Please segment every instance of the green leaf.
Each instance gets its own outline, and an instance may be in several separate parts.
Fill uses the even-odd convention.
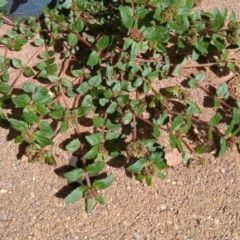
[[[76,20],[75,21],[72,26],[72,31],[76,33],[80,33],[83,29],[84,27],[84,23],[80,18]]]
[[[60,133],[63,134],[67,131],[68,127],[68,122],[67,121],[63,121],[60,127]]]
[[[137,173],[141,172],[141,171],[146,164],[147,161],[145,160],[147,159],[141,158],[138,160],[133,164],[128,167],[127,168],[128,171],[133,173]]]
[[[70,152],[74,152],[78,150],[80,146],[80,142],[78,138],[74,139],[69,143],[66,145],[66,150],[68,150]]]
[[[107,178],[99,180],[94,180],[93,185],[92,183],[93,188],[100,190],[108,188],[112,183],[114,179],[114,175],[112,174],[107,177]]]
[[[228,86],[226,82],[225,82],[219,86],[219,89],[218,87],[216,94],[217,92],[217,96],[222,97],[226,98],[225,99],[229,97],[229,95]]]
[[[109,38],[110,40],[109,36],[104,35],[97,41],[96,45],[97,49],[101,51],[105,50],[108,46],[109,44]]]
[[[85,107],[81,107],[77,109],[77,113],[78,117],[82,117],[87,115],[92,109],[92,107],[91,106],[87,106]]]
[[[145,177],[146,182],[149,187],[152,183],[152,177]]]
[[[100,203],[98,204],[105,205],[105,202],[101,194],[99,194],[96,196],[96,200]]]
[[[98,153],[98,152],[100,145],[96,145],[92,147],[84,156],[84,158],[88,160],[89,159],[93,159]]]
[[[179,63],[174,69],[172,73],[172,75],[176,77],[181,75],[182,67],[181,63],[180,65]]]
[[[216,8],[214,8],[213,13],[213,21],[212,26],[214,31],[216,31],[223,26],[224,23],[226,19],[227,15],[227,11],[226,7],[223,13],[222,13]]]
[[[47,136],[50,137],[52,137],[56,135],[55,131],[53,129],[48,122],[44,121],[42,121],[39,127],[41,132]]]
[[[27,93],[31,93],[35,91],[35,85],[34,84],[25,82],[23,85],[23,90]]]
[[[166,176],[162,171],[158,171],[156,176],[159,178],[164,179],[166,178]]]
[[[45,115],[50,112],[50,110],[42,104],[38,102],[34,102],[34,104],[36,107],[36,112],[42,115]]]
[[[10,80],[10,76],[8,72],[3,72],[1,77],[3,81],[8,82]]]
[[[116,131],[121,127],[121,124],[115,124],[113,123],[108,119],[106,123],[106,126],[109,130]]]
[[[219,113],[218,113],[213,117],[212,118],[209,122],[209,126],[215,127],[216,126],[217,126],[222,119],[222,115]]]
[[[39,121],[39,117],[37,116],[36,115],[36,114],[26,109],[24,109],[23,113],[23,117],[24,121],[30,124],[33,124],[38,122]]]
[[[169,120],[169,117],[167,113],[163,113],[158,119],[153,119],[153,123],[159,126],[166,124]]]
[[[121,18],[121,21],[124,26],[125,27],[130,30],[131,29],[132,29],[134,21],[133,16],[133,11],[131,7],[127,6],[121,6],[117,9],[119,9]]]
[[[195,79],[198,81],[204,81],[206,78],[206,73],[205,72],[201,72],[195,75]]]
[[[33,72],[32,68],[27,66],[27,68],[26,66],[24,70],[24,74],[26,77],[30,77],[34,76],[34,72]]]
[[[82,94],[86,94],[88,91],[89,90],[89,86],[87,82],[84,82],[80,84],[79,87],[75,90],[78,92]]]
[[[194,148],[195,153],[199,154],[203,154],[204,153],[209,149],[209,145],[207,144],[200,144],[202,145],[198,145],[198,146]]]
[[[237,108],[235,108],[233,109],[233,113],[232,120],[233,120],[235,124],[240,124],[240,114]]]
[[[238,67],[235,63],[231,62],[227,62],[227,66],[231,71],[235,73],[236,71],[237,73]]]
[[[102,171],[105,165],[105,162],[101,161],[98,161],[94,163],[87,166],[86,169],[88,173],[92,174],[96,174]]]
[[[28,124],[26,122],[19,120],[15,120],[17,119],[10,118],[9,121],[13,129],[17,130],[18,131],[23,131],[23,130],[28,128]]]
[[[14,143],[22,143],[24,141],[22,137],[20,136],[22,135],[19,135],[15,138]]]
[[[45,159],[45,163],[49,164],[50,165],[56,165],[56,162],[51,152],[52,151],[48,151],[48,150],[44,152]]]
[[[20,60],[18,59],[12,59],[12,64],[15,68],[20,69],[24,67],[24,63]]]
[[[107,132],[106,136],[106,140],[110,140],[110,141],[114,139],[118,139],[119,138],[121,134],[116,132]]]
[[[13,98],[12,100],[14,104],[18,107],[22,108],[26,107],[29,103],[31,99],[30,99],[29,95],[25,94],[21,94],[23,95],[19,95]]]
[[[70,9],[72,5],[73,1],[71,0],[64,0],[66,1],[62,2],[61,7],[65,9]]]
[[[52,74],[52,75],[56,74],[58,69],[57,64],[53,64],[48,66],[44,69],[46,70],[48,74]]]
[[[235,125],[234,121],[231,121],[231,122],[228,126],[225,132],[225,135],[230,135],[228,134],[232,133],[233,130]]]
[[[155,138],[159,138],[160,136],[160,130],[158,125],[154,125],[153,131],[153,135]]]
[[[111,114],[115,112],[117,105],[117,103],[115,102],[111,102],[106,111],[107,113]]]
[[[236,14],[234,11],[232,11],[230,17],[230,21],[237,21]]]
[[[186,112],[188,114],[202,113],[201,109],[194,103],[188,100],[187,99],[186,104],[189,105]]]
[[[162,43],[167,42],[169,39],[170,38],[167,33],[168,33],[168,29],[164,27],[160,26],[156,27],[152,27],[148,28],[144,31],[144,35],[146,39],[146,40],[151,41],[156,41]]]
[[[213,34],[212,37],[214,44],[218,51],[219,52],[220,52],[225,48],[225,44],[224,39],[220,38],[217,34]]]
[[[127,50],[131,45],[133,41],[133,39],[129,38],[128,38],[124,41],[123,50],[123,51]]]
[[[183,117],[180,113],[173,121],[171,127],[172,132],[174,130],[179,130],[181,127],[183,123]]]
[[[121,120],[124,125],[125,125],[129,124],[132,120],[133,115],[132,114],[129,110],[128,112],[125,112],[122,117]]]
[[[74,203],[78,201],[82,198],[83,198],[83,193],[86,189],[87,191],[87,186],[83,185],[85,186],[81,186],[75,189],[65,198],[64,197],[64,202],[69,203]]]
[[[56,110],[52,111],[50,114],[49,112],[49,116],[50,116],[55,119],[60,120],[58,119],[62,119],[63,115],[63,110]]]
[[[40,46],[41,46],[45,43],[44,40],[45,39],[39,38],[34,40],[34,44],[39,47]]]
[[[170,138],[170,142],[172,149],[177,147],[182,153],[183,151],[182,143],[181,139],[177,138],[171,131],[169,134]]]
[[[87,214],[90,214],[92,212],[94,205],[94,201],[95,203],[94,199],[86,199],[86,210]]]
[[[35,92],[32,96],[32,100],[34,101],[38,101],[39,103],[46,104],[50,103],[52,101],[51,97],[49,93],[49,90],[41,86],[37,86],[39,87],[36,87],[36,91]]]
[[[218,156],[219,157],[223,156],[227,149],[227,144],[225,139],[223,138],[221,138],[220,141],[220,150]]]
[[[88,135],[85,137],[87,141],[91,146],[95,146],[96,145],[101,144],[102,140],[103,140],[103,136],[102,133],[94,133],[90,135]]]
[[[138,43],[134,41],[133,42],[131,46],[131,53],[130,54],[132,59],[136,58],[140,50],[140,43]]]
[[[6,4],[7,4],[8,1],[4,0],[0,0],[0,7],[2,7]]]
[[[0,92],[4,94],[6,94],[10,91],[11,87],[7,84],[2,82],[0,82]]]
[[[85,171],[83,169],[79,168],[77,169],[75,169],[71,171],[64,173],[63,177],[64,176],[69,182],[76,182],[81,179]]]
[[[138,104],[134,107],[134,111],[136,114],[140,114],[143,113],[146,109],[146,104],[147,103],[143,102]]]
[[[214,106],[216,107],[220,107],[221,105],[221,104],[218,98],[216,97],[218,96],[214,96],[214,100],[213,98],[214,102]]]
[[[78,44],[78,40],[77,36],[73,33],[69,33],[67,37],[68,39],[68,43],[70,46],[74,46]]]
[[[97,87],[101,84],[102,80],[102,79],[101,75],[97,75],[97,76],[92,77],[88,80],[88,84],[93,87]]]
[[[34,134],[36,138],[37,143],[38,142],[41,147],[43,147],[49,145],[53,145],[53,141],[47,137],[39,131],[35,132]]]
[[[96,51],[92,51],[90,55],[89,56],[87,63],[87,65],[89,65],[91,67],[97,65],[100,61],[98,54]]]
[[[103,126],[105,121],[103,118],[96,116],[94,116],[93,119],[93,123],[94,127],[98,128]]]

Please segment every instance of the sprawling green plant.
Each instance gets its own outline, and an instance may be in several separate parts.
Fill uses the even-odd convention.
[[[9,20],[4,14],[3,9],[0,19],[0,27],[4,22],[12,27],[0,36],[0,47],[3,54],[0,58],[0,116],[2,126],[6,126],[18,132],[14,142],[25,144],[25,154],[30,161],[39,161],[54,165],[55,161],[52,152],[54,141],[59,134],[64,135],[69,129],[74,129],[75,134],[65,145],[65,149],[79,157],[82,167],[65,173],[64,177],[70,182],[82,182],[63,200],[72,203],[82,198],[86,199],[86,211],[91,212],[96,201],[105,204],[100,190],[108,188],[115,177],[111,174],[102,179],[101,174],[108,160],[121,159],[124,167],[140,181],[145,180],[149,186],[153,177],[166,178],[163,171],[167,166],[164,147],[159,144],[162,130],[168,133],[170,145],[182,154],[183,163],[187,164],[190,159],[202,159],[200,154],[212,149],[216,150],[216,156],[220,158],[231,144],[238,144],[240,125],[239,101],[228,104],[229,94],[227,83],[222,84],[214,93],[202,86],[201,82],[205,80],[205,73],[203,69],[196,74],[188,77],[189,88],[201,88],[210,97],[217,112],[208,123],[200,119],[202,109],[190,99],[190,94],[180,84],[162,89],[158,89],[157,81],[166,79],[170,76],[180,76],[185,68],[205,69],[212,66],[229,69],[235,73],[238,69],[230,54],[230,49],[238,49],[240,45],[239,35],[240,23],[236,21],[235,13],[230,14],[230,21],[226,22],[227,10],[221,12],[217,9],[210,13],[194,9],[194,0],[117,0],[107,1],[85,0],[65,0],[55,9],[46,8],[41,18],[31,17],[25,22],[21,19]],[[37,49],[27,62],[14,57],[8,57],[10,51],[22,51],[24,45],[30,42]],[[205,131],[205,135],[200,135],[201,141],[196,140],[192,147],[187,140],[199,126]],[[223,115],[226,108],[231,119],[225,132],[221,132],[218,125],[224,121]],[[91,118],[91,131],[86,133],[81,129],[87,119]],[[19,86],[22,76],[30,80],[23,83],[19,91]],[[181,110],[175,111],[174,103],[181,103]],[[61,66],[56,60],[60,55]],[[37,56],[38,64],[32,61]],[[6,1],[0,1],[1,6]]]

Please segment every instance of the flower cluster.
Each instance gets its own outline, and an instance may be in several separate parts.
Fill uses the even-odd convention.
[[[178,7],[174,5],[170,6],[166,8],[162,11],[162,16],[161,16],[165,21],[169,21],[172,20],[175,15],[177,15],[178,11]]]
[[[198,38],[197,30],[194,28],[192,28],[188,30],[183,37],[183,38],[187,45],[193,46],[196,42],[197,42]]]
[[[144,157],[148,154],[148,150],[147,148],[142,142],[138,141],[136,142],[132,142],[128,143],[128,144],[126,148],[127,155],[130,157],[138,158],[140,157]]]
[[[232,21],[231,20],[228,24],[228,28],[227,32],[226,41],[230,44],[236,44],[238,42],[239,38],[239,34],[238,32],[240,28],[240,22]]]
[[[131,30],[130,34],[130,38],[137,42],[143,42],[145,38],[143,33],[138,30],[140,29],[135,28]]]

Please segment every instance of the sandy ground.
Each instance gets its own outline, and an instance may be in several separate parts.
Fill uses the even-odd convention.
[[[92,214],[86,215],[84,208],[84,203],[81,201],[75,204],[65,204],[61,197],[61,192],[66,189],[66,180],[58,176],[59,168],[68,163],[61,155],[57,161],[57,167],[40,164],[30,164],[19,159],[19,150],[17,145],[13,143],[12,136],[7,130],[0,128],[0,233],[0,240],[23,240],[27,239],[56,240],[97,240],[101,239],[112,240],[209,240],[213,239],[220,240],[240,240],[240,160],[239,155],[235,149],[228,151],[222,159],[216,159],[210,154],[205,156],[207,160],[204,164],[193,162],[188,168],[180,165],[175,168],[170,168],[166,171],[167,179],[163,180],[155,179],[150,188],[128,177],[122,167],[118,168],[109,166],[107,170],[115,175],[115,180],[112,187],[104,191],[106,206],[96,206]],[[222,10],[226,7],[235,11],[240,19],[240,2],[236,0],[225,1],[221,0],[213,0],[209,1],[203,0],[202,7],[210,12],[214,7],[218,7]],[[222,81],[213,74],[208,72],[208,79],[214,84]],[[203,99],[200,93],[191,92],[192,96],[196,96],[194,100],[203,105]]]

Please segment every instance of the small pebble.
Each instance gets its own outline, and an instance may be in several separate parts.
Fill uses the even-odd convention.
[[[165,211],[167,209],[167,205],[166,204],[162,204],[160,208],[161,208],[162,211]]]
[[[217,226],[220,222],[220,220],[219,219],[215,219],[214,222]]]
[[[2,189],[1,188],[0,193],[5,194],[3,193],[7,193],[7,190],[6,189]]]

